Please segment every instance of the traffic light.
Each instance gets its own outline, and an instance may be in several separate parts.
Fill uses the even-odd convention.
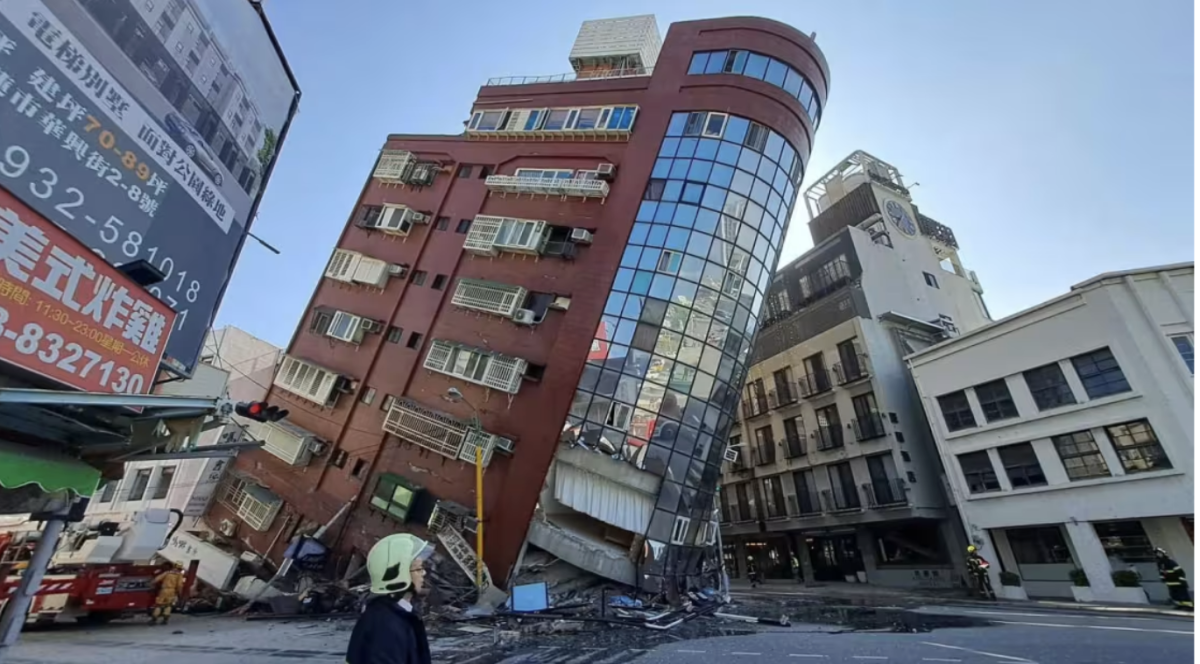
[[[255,402],[240,402],[235,407],[235,413],[240,416],[245,417],[260,422],[276,422],[288,417],[289,411],[269,404],[265,402],[253,401]]]

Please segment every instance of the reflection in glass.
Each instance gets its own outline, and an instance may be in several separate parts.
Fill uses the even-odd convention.
[[[655,166],[656,181],[647,187],[610,293],[564,427],[563,440],[625,461],[664,480],[647,533],[648,541],[685,543],[647,547],[640,573],[652,575],[687,560],[700,560],[694,539],[711,506],[722,457],[737,405],[759,310],[795,198],[795,181],[803,172],[794,148],[775,132],[741,117],[694,112],[673,114]],[[721,63],[785,87],[797,84],[767,58],[744,53],[721,56]],[[712,69],[713,58],[698,58],[691,66]]]

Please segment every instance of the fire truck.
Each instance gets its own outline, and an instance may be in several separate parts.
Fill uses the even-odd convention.
[[[122,524],[106,522],[65,532],[61,538],[48,570],[36,592],[27,619],[31,623],[63,622],[72,620],[97,623],[140,613],[145,614],[153,607],[156,595],[153,580],[160,570],[152,561],[182,522],[182,513],[177,510],[151,509],[139,513],[129,522]],[[0,534],[0,607],[16,590],[32,549],[28,541],[37,537],[37,531],[15,534]],[[185,571],[185,581],[180,600],[186,599],[195,582],[199,561],[192,560]],[[172,513],[178,517],[172,526]]]

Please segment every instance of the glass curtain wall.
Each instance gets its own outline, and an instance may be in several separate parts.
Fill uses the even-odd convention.
[[[664,478],[647,533],[641,561],[643,578],[652,581],[698,575],[716,530],[712,512],[724,449],[733,421],[762,307],[804,168],[796,151],[780,134],[750,120],[717,112],[674,113],[663,140],[565,426],[568,441],[590,447]]]

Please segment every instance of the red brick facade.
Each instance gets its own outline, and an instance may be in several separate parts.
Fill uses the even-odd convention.
[[[757,120],[783,134],[807,160],[813,129],[796,100],[765,82],[734,75],[686,76],[693,51],[743,47],[784,60],[809,77],[823,102],[828,82],[824,58],[807,37],[790,27],[765,19],[737,18],[676,23],[670,27],[652,77],[481,88],[475,108],[638,105],[638,115],[629,141],[468,140],[465,136],[390,136],[383,147],[414,152],[420,160],[444,165],[430,188],[388,186],[369,179],[351,213],[352,219],[362,206],[396,202],[431,214],[431,220],[402,239],[367,231],[348,221],[337,246],[428,273],[424,286],[393,278],[383,292],[321,279],[287,352],[356,379],[356,393],[342,395],[333,409],[320,409],[279,389],[271,389],[270,400],[291,409],[290,421],[330,441],[330,450],[301,467],[291,467],[261,449],[240,455],[234,468],[259,480],[288,503],[267,533],[240,529],[257,551],[278,558],[301,518],[323,523],[349,500],[357,504],[328,538],[340,552],[367,550],[381,536],[401,530],[423,531],[418,524],[401,525],[368,505],[379,472],[400,474],[437,496],[474,508],[474,466],[440,456],[382,432],[384,395],[403,396],[466,420],[472,413],[466,404],[450,404],[441,397],[454,385],[478,408],[483,429],[516,441],[513,456],[495,456],[485,474],[486,560],[495,580],[502,584],[519,553],[608,293],[671,112],[685,110],[720,110]],[[464,253],[457,224],[478,214],[510,216],[593,230],[594,243],[580,248],[574,261],[503,254],[492,259]],[[539,382],[526,381],[514,397],[420,368],[432,339],[446,339],[519,357],[546,368]],[[452,307],[449,300],[459,277],[480,278],[570,297],[569,311],[550,311],[543,322],[531,328]],[[607,200],[488,194],[479,166],[510,175],[520,167],[594,169],[602,161],[618,166]],[[308,332],[309,314],[314,306],[328,306],[404,328],[403,343],[387,343],[386,333],[368,335],[360,346],[345,344]],[[329,464],[337,449],[350,455],[341,469]],[[412,331],[424,335],[419,350],[405,346]],[[231,518],[225,506],[216,505],[212,518]],[[359,401],[369,387],[377,392],[371,405]],[[474,165],[470,177],[456,177],[460,165]],[[431,288],[436,275],[447,276],[442,290]],[[351,475],[359,458],[366,462],[359,478]],[[449,218],[446,230],[435,230],[437,217]]]

